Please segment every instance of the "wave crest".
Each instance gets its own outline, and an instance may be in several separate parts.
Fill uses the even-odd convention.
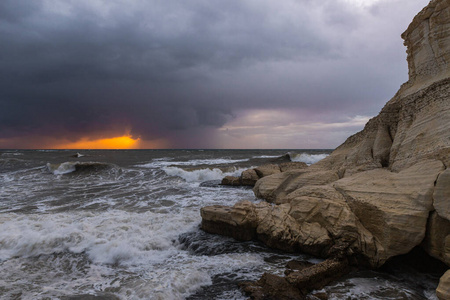
[[[309,165],[316,163],[321,160],[327,157],[330,154],[317,154],[297,153],[293,153],[289,152],[288,154],[292,162],[303,162]]]
[[[164,167],[163,169],[166,174],[170,176],[177,176],[183,178],[187,182],[201,182],[213,180],[220,180],[226,176],[238,176],[247,168],[227,168],[226,171],[222,170],[218,168],[207,168],[190,170],[186,170],[178,167],[171,166],[169,167]]]
[[[120,168],[116,165],[108,163],[96,162],[66,162],[59,164],[55,164],[47,163],[47,170],[55,175],[60,175],[72,173],[76,172],[91,173],[96,173],[101,171],[114,169],[118,169]]]

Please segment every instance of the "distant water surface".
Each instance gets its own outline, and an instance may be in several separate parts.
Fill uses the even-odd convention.
[[[205,185],[200,183],[220,179],[226,175],[239,175],[242,170],[289,153],[290,159],[311,164],[327,156],[332,150],[99,150],[83,151],[65,150],[2,150],[0,156],[0,299],[60,299],[75,295],[113,295],[121,299],[245,299],[235,284],[243,280],[256,280],[265,272],[283,274],[285,263],[293,258],[318,262],[314,258],[304,255],[295,255],[280,253],[253,242],[240,243],[229,238],[207,234],[199,229],[201,207],[209,205],[231,205],[240,200],[258,202],[251,189],[218,187],[213,184]],[[403,277],[382,276],[370,271],[358,277],[346,279],[326,289],[331,299],[433,299],[437,277],[424,277],[419,274],[401,272]],[[415,279],[422,282],[419,287],[414,285]],[[379,298],[380,292],[390,297]]]

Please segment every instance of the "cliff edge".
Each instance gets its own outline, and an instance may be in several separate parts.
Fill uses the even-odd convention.
[[[450,0],[432,0],[414,19],[402,36],[407,52],[409,79],[383,108],[379,114],[368,122],[362,131],[350,137],[327,158],[305,169],[293,170],[264,177],[258,180],[254,188],[255,195],[267,201],[256,204],[247,201],[239,202],[232,208],[219,206],[201,208],[202,228],[208,232],[229,235],[242,240],[257,239],[272,247],[288,251],[300,251],[324,257],[345,257],[354,263],[380,267],[391,257],[407,253],[417,246],[421,246],[432,256],[450,266],[450,159]],[[437,295],[442,299],[450,299],[448,274],[441,279]]]

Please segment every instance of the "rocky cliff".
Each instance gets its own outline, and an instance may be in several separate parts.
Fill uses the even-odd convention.
[[[354,261],[374,267],[380,267],[391,257],[406,253],[420,244],[429,254],[450,266],[450,159],[450,0],[433,0],[414,19],[402,36],[407,47],[407,58],[409,69],[409,79],[376,117],[370,120],[362,131],[350,137],[327,158],[308,168],[279,173],[259,179],[254,188],[255,195],[268,201],[257,204],[241,202],[232,207],[206,207],[202,209],[202,228],[210,232],[230,235],[240,239],[258,239],[270,246],[290,251],[301,251],[325,257],[345,256]],[[449,298],[448,274],[438,293],[439,297]]]

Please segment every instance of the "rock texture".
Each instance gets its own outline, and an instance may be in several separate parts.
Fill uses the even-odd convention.
[[[231,176],[227,176],[223,178],[221,183],[222,185],[239,186],[254,186],[260,178],[267,177],[267,176],[284,172],[294,170],[304,169],[308,167],[306,163],[302,162],[284,162],[279,164],[265,164],[261,166],[243,171],[239,177]]]
[[[202,208],[202,228],[207,231],[234,236],[243,228],[250,233],[245,237],[261,240],[270,247],[291,251],[301,251],[325,257],[334,257],[344,255],[354,261],[374,267],[380,267],[391,257],[407,253],[419,244],[430,254],[450,266],[450,139],[450,45],[450,0],[433,0],[414,19],[402,36],[407,47],[407,58],[409,69],[409,79],[384,107],[378,115],[370,120],[362,131],[350,137],[327,158],[305,169],[277,172],[257,180],[254,189],[255,195],[274,204],[242,202],[231,208]],[[441,281],[438,293],[442,299],[449,299],[448,271]],[[219,218],[225,228],[234,228],[226,233],[212,226],[214,218]]]
[[[450,270],[449,270],[441,277],[436,293],[437,297],[441,300],[447,300],[449,299],[450,291]]]

